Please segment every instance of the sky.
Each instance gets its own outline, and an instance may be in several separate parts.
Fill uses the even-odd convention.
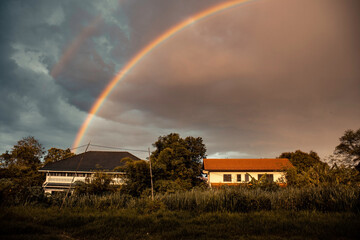
[[[192,24],[165,41],[150,52],[136,64],[116,86],[101,107],[87,129],[80,145],[91,144],[138,150],[154,149],[152,145],[158,137],[174,132],[183,136],[203,137],[209,158],[274,158],[285,152],[299,150],[316,152],[323,158],[331,154],[345,130],[350,129],[357,130],[360,125],[360,1],[354,0],[255,0],[224,10]],[[65,0],[61,1],[49,0],[14,0],[0,2],[0,133],[0,153],[10,150],[15,143],[24,137],[33,136],[41,142],[46,150],[52,147],[67,148],[72,146],[77,133],[92,106],[104,88],[131,58],[154,39],[171,27],[203,10],[226,1],[212,0],[110,0],[99,1]],[[147,153],[133,151],[135,155],[145,158]],[[89,150],[110,150],[92,146]]]

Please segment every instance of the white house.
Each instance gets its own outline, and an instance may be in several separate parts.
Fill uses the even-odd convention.
[[[261,178],[265,173],[268,180],[277,182],[284,178],[284,169],[289,168],[293,166],[289,160],[284,158],[278,158],[274,159],[203,159],[204,168],[203,172],[207,174],[209,186],[216,187],[226,184],[227,185],[237,185],[241,183],[249,182],[253,178],[257,180]]]
[[[46,173],[46,179],[43,185],[44,191],[48,193],[51,193],[55,191],[63,191],[74,187],[74,183],[77,181],[81,181],[85,182],[93,176],[95,172],[100,170],[114,175],[113,184],[122,184],[122,178],[120,178],[121,173],[114,171],[114,168],[125,165],[125,163],[120,161],[124,158],[130,158],[134,160],[140,160],[139,158],[128,152],[91,151],[90,151],[59,161],[47,164],[38,171]]]

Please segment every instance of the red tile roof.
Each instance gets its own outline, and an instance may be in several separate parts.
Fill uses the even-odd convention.
[[[223,170],[227,171],[232,170],[240,171],[253,170],[282,170],[285,168],[294,167],[289,160],[285,158],[277,158],[275,159],[203,159],[204,165],[204,170],[211,171],[218,171]]]

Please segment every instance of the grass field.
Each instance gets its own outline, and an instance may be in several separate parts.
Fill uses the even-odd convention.
[[[246,213],[213,212],[205,213],[196,213],[189,211],[171,211],[161,209],[155,212],[145,213],[132,209],[121,209],[103,210],[92,208],[66,208],[61,210],[57,207],[44,208],[40,207],[23,206],[2,208],[0,214],[0,239],[360,239],[360,215],[352,212],[335,212],[327,213],[316,211],[258,211]]]

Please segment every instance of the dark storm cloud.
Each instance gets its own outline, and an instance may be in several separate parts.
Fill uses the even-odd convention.
[[[253,156],[270,157],[287,150],[314,150],[329,154],[346,128],[358,128],[360,85],[360,59],[358,1],[276,1],[258,1],[227,10],[196,23],[168,40],[149,54],[119,83],[90,127],[84,141],[91,140],[95,143],[145,149],[159,136],[173,132],[203,137],[211,155],[232,157]],[[198,0],[194,1],[134,0],[80,1],[1,1],[0,69],[1,95],[3,100],[0,104],[0,148],[7,149],[23,136],[34,135],[50,146],[69,147],[87,112],[106,85],[128,60],[148,43],[175,24],[212,5],[223,1]],[[51,74],[56,66],[60,70],[55,74]]]
[[[211,154],[217,152],[235,152],[244,153],[254,156],[271,157],[284,151],[291,151],[300,148],[307,151],[316,149],[321,155],[330,154],[345,129],[358,127],[360,116],[360,66],[358,15],[353,9],[360,5],[354,1],[290,1],[285,3],[280,1],[259,1],[244,7],[233,9],[194,25],[164,44],[145,58],[124,80],[111,96],[101,113],[103,117],[121,122],[129,110],[136,109],[145,115],[143,124],[155,125],[159,128],[176,129],[180,131],[198,131],[205,139]]]
[[[0,75],[2,100],[0,104],[1,114],[0,118],[1,150],[7,149],[23,136],[34,135],[47,144],[65,147],[69,146],[74,137],[77,130],[94,101],[102,90],[124,63],[144,45],[160,32],[168,28],[188,14],[217,1],[198,1],[192,7],[185,4],[178,5],[178,1],[145,1],[77,1],[1,1],[1,17],[0,26],[1,30],[0,43],[1,54],[0,59]]]
[[[61,54],[64,47],[73,38],[70,25],[66,23],[69,16],[73,16],[72,12],[81,6],[71,8],[54,1],[40,1],[36,3],[27,1],[1,1],[1,30],[0,47],[1,51],[0,62],[1,95],[2,99],[0,106],[1,118],[0,116],[1,151],[7,149],[19,139],[32,134],[47,146],[57,146],[66,147],[70,146],[74,135],[85,114],[79,111],[80,106],[74,106],[70,104],[73,100],[70,96],[76,95],[77,92],[69,93],[68,89],[54,80],[49,73]]]

